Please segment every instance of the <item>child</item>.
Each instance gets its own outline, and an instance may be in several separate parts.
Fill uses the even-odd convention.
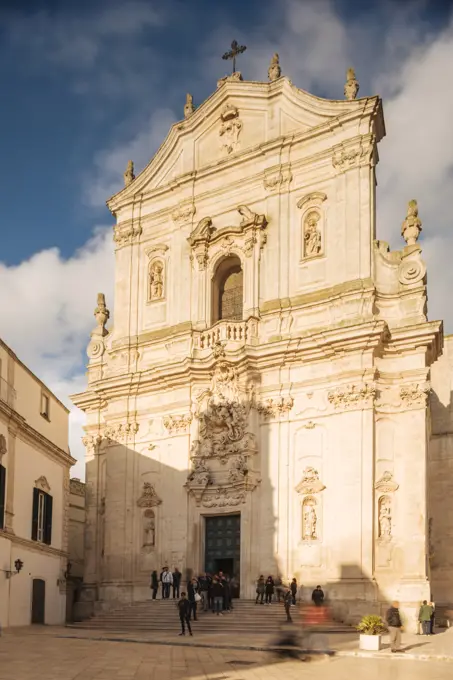
[[[190,622],[190,611],[191,609],[190,604],[186,597],[186,593],[182,591],[181,597],[177,604],[181,626],[182,632],[178,635],[185,635],[185,624],[186,622],[190,636],[192,636],[192,632]]]

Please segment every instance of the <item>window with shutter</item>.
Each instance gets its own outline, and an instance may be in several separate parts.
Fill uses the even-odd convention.
[[[45,494],[44,511],[43,536],[43,542],[48,545],[52,544],[51,543],[52,535],[52,525],[53,503],[53,498],[49,494]]]
[[[39,496],[41,492],[37,488],[33,488],[33,499],[32,520],[32,524],[31,539],[37,541],[38,539],[38,520],[39,500]]]
[[[6,469],[0,465],[0,529],[4,529],[4,523],[5,501],[6,479]]]

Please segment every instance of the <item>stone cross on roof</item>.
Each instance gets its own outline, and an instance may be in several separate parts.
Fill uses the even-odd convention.
[[[236,70],[236,57],[241,54],[247,49],[245,45],[241,47],[236,40],[233,40],[231,44],[231,50],[225,53],[222,57],[225,60],[233,59],[233,74]]]

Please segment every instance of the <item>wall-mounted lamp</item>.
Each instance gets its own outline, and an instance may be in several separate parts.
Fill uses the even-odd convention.
[[[22,569],[24,565],[23,561],[20,559],[16,559],[14,563],[15,571],[11,570],[4,570],[6,575],[7,580],[8,579],[18,574]]]

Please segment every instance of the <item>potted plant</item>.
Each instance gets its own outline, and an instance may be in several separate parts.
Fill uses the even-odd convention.
[[[379,651],[381,648],[381,640],[382,634],[386,632],[387,628],[381,616],[375,615],[368,615],[363,617],[357,628],[360,634],[360,649],[370,651]]]

